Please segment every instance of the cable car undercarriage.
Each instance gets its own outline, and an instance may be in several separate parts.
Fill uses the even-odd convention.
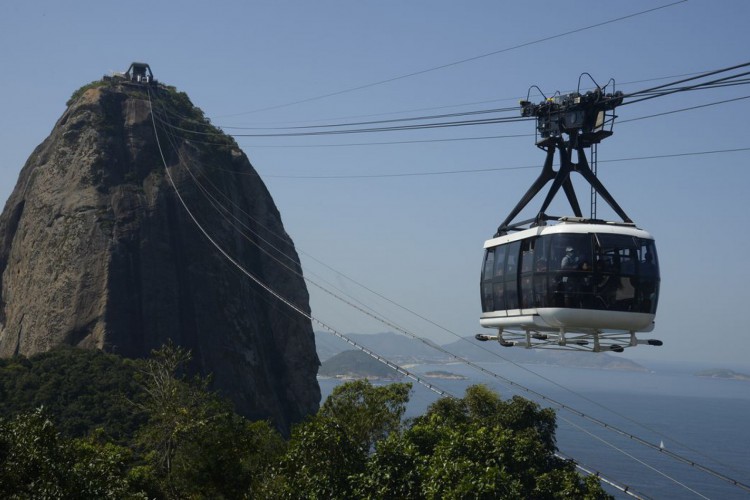
[[[529,329],[522,332],[505,331],[498,328],[498,334],[476,334],[475,339],[481,341],[498,341],[502,347],[514,347],[556,349],[561,350],[574,350],[596,352],[608,351],[613,352],[622,352],[627,347],[634,347],[638,345],[662,346],[662,341],[654,339],[637,339],[634,332],[623,332],[607,333],[603,332],[581,333],[570,333],[562,329],[557,333],[543,333]]]

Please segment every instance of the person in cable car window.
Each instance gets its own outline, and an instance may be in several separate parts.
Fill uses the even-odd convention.
[[[579,270],[581,263],[579,256],[572,246],[567,246],[565,254],[561,261],[561,270],[563,273],[561,277],[560,284],[564,293],[564,307],[580,307],[579,300],[579,277],[577,271]]]
[[[601,257],[597,259],[596,269],[598,276],[598,281],[596,284],[596,294],[599,302],[599,306],[604,309],[609,309],[615,299],[616,293],[619,283],[612,274],[614,271],[613,265],[609,259]]]
[[[656,288],[656,267],[653,261],[653,254],[649,252],[645,252],[644,260],[640,264],[641,285],[642,307],[644,312],[654,312],[654,300]]]
[[[561,269],[566,270],[574,270],[578,268],[579,261],[579,257],[577,256],[573,247],[568,246],[566,249],[566,253],[561,262]]]
[[[644,258],[645,259],[641,264],[641,275],[651,277],[655,276],[656,272],[655,271],[655,266],[653,260],[653,256],[650,252],[646,252]]]

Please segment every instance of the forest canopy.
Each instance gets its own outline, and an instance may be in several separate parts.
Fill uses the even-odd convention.
[[[555,413],[518,396],[506,401],[485,386],[470,386],[462,398],[442,398],[431,405],[423,415],[405,421],[404,415],[411,390],[410,384],[398,383],[376,387],[364,379],[339,385],[321,406],[320,411],[294,427],[290,437],[284,437],[267,421],[252,422],[235,413],[228,402],[210,390],[207,378],[186,376],[191,353],[171,344],[153,352],[148,360],[131,360],[96,351],[63,348],[30,358],[18,357],[0,362],[0,498],[50,497],[55,498],[327,498],[610,498],[594,477],[581,477],[572,463],[555,456]]]

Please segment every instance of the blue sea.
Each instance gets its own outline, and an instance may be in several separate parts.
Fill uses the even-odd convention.
[[[558,419],[557,444],[561,453],[644,498],[667,499],[705,498],[726,500],[750,498],[750,493],[701,469],[703,467],[750,486],[750,381],[697,377],[697,367],[681,366],[649,366],[649,372],[617,371],[529,364],[481,363],[482,367],[501,376],[501,381],[464,364],[432,365],[416,365],[408,369],[419,375],[436,369],[466,376],[467,380],[424,379],[450,394],[461,396],[468,385],[482,383],[494,389],[504,398],[519,395],[556,410]],[[419,415],[440,396],[412,380],[414,386],[406,417]],[[324,399],[340,381],[320,379]],[[693,464],[684,463],[643,443],[643,441],[673,453]],[[605,484],[605,489],[618,498],[632,498]]]

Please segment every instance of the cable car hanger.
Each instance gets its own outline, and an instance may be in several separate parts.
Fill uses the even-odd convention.
[[[612,129],[616,116],[613,109],[624,101],[622,92],[607,93],[598,84],[595,90],[581,95],[579,78],[579,91],[564,95],[556,95],[538,104],[533,104],[527,99],[520,102],[522,117],[536,117],[536,145],[547,152],[542,172],[509,215],[499,226],[496,237],[527,224],[544,225],[545,221],[559,218],[546,215],[546,211],[561,186],[576,217],[584,218],[570,178],[572,172],[579,172],[591,186],[610,206],[625,223],[632,224],[631,220],[599,180],[589,166],[584,149],[596,144],[613,134]],[[536,217],[532,219],[511,224],[513,220],[549,181],[553,181],[545,199]],[[559,151],[560,168],[555,172],[552,165],[555,151]],[[573,163],[571,157],[574,150],[577,154],[578,163]]]

